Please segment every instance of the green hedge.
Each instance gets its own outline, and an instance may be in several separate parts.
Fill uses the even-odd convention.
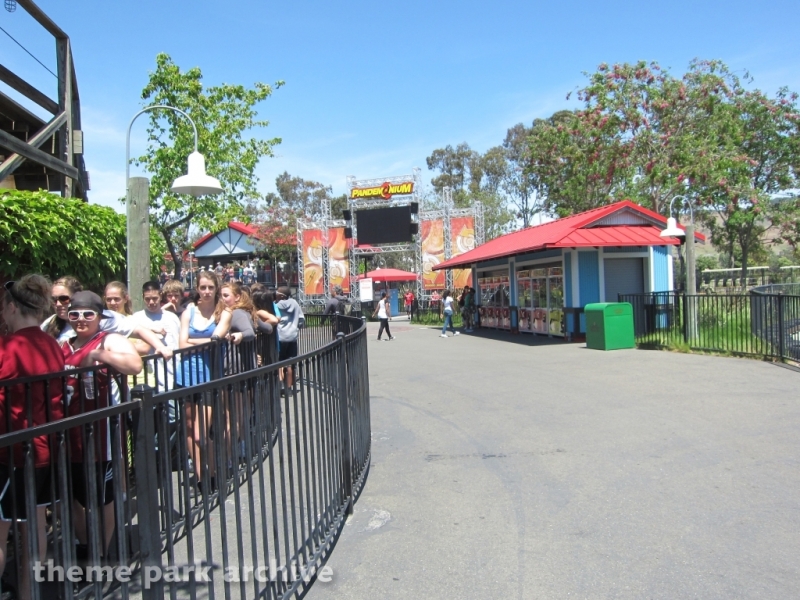
[[[126,217],[110,208],[86,203],[77,199],[68,199],[43,191],[1,190],[0,195],[0,275],[6,279],[16,279],[27,273],[39,273],[54,279],[66,275],[76,276],[87,288],[102,289],[107,282],[117,279],[126,281]],[[163,250],[161,256],[154,256],[152,262],[157,274]],[[151,248],[159,246],[151,242]]]

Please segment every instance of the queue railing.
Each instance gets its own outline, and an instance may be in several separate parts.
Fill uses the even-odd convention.
[[[130,379],[102,365],[39,377],[0,382],[5,403],[50,398],[49,404],[70,415],[35,427],[12,432],[10,410],[3,416],[7,433],[0,435],[0,474],[9,479],[9,499],[1,506],[12,523],[3,592],[19,588],[23,572],[33,573],[33,598],[141,597],[146,598],[291,598],[305,593],[318,577],[366,479],[370,456],[369,387],[365,323],[343,316],[324,320],[311,315],[297,342],[303,350],[296,358],[279,362],[270,359],[275,338],[261,336],[248,345],[213,343],[179,352],[169,360],[153,358],[152,386],[139,381],[128,394]],[[168,363],[175,367],[169,389],[159,390],[157,374],[161,365],[165,383]],[[187,380],[182,368],[187,365],[196,372],[208,366],[206,381]],[[28,544],[22,545],[25,529],[45,532],[43,537],[27,536]],[[89,380],[97,400],[87,403]],[[111,393],[120,393],[119,402],[111,401]],[[17,465],[9,477],[9,464]]]

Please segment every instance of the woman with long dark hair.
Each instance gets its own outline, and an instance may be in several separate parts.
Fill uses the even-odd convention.
[[[74,294],[83,290],[83,286],[77,278],[70,276],[65,276],[58,279],[53,283],[51,291],[52,302],[55,309],[55,313],[44,321],[41,326],[44,331],[57,340],[67,328],[68,324],[67,315],[71,298]]]

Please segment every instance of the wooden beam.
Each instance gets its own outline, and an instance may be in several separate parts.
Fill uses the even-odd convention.
[[[56,39],[58,84],[58,96],[59,110],[67,115],[66,121],[59,140],[58,158],[70,165],[74,166],[74,158],[72,150],[72,111],[73,107],[72,98],[72,61],[70,38]],[[62,197],[71,198],[73,194],[73,183],[71,179],[65,178],[63,182]]]
[[[0,131],[0,146],[7,148],[20,155],[26,158],[73,179],[77,179],[79,176],[78,169],[38,149],[1,130]]]
[[[0,81],[2,81],[12,88],[51,113],[55,114],[59,112],[57,103],[38,90],[2,65],[0,65]]]
[[[29,14],[33,18],[52,35],[58,39],[63,39],[68,37],[35,3],[30,0],[17,0],[17,3],[25,9]]]
[[[38,148],[54,134],[66,121],[66,113],[61,113],[56,116],[38,132],[33,137],[29,139],[27,143],[31,146]],[[0,166],[0,181],[14,172],[25,159],[25,157],[15,153],[6,159]]]

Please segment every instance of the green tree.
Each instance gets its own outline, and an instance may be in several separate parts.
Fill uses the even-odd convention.
[[[500,194],[504,182],[508,176],[509,165],[505,149],[501,146],[495,146],[486,151],[480,158],[479,162],[481,177],[473,176],[470,183],[470,192],[475,193],[481,191],[493,194]]]
[[[43,191],[34,192],[11,190],[4,190],[0,196],[0,274],[7,279],[16,279],[28,273],[40,273],[53,279],[66,275],[77,276],[85,286],[101,290],[109,280],[123,279],[126,267],[126,218],[110,208],[86,203],[78,199],[68,199]]]
[[[302,179],[285,172],[276,177],[276,187],[277,193],[268,193],[265,197],[265,205],[270,206],[280,206],[287,209],[298,217],[313,220],[321,219],[326,212],[326,205],[330,206],[330,217],[336,219],[341,218],[341,213],[347,206],[347,195],[333,197],[332,187],[315,181]]]
[[[509,202],[515,209],[517,219],[522,221],[523,227],[527,228],[531,223],[532,217],[542,210],[537,191],[539,183],[535,173],[527,168],[529,160],[528,139],[531,133],[531,128],[527,128],[520,122],[508,130],[502,146],[506,160],[506,165],[502,177],[502,187],[508,196]]]
[[[449,187],[455,192],[464,192],[470,180],[470,167],[479,168],[479,164],[476,160],[477,155],[465,141],[454,148],[450,145],[440,149],[435,149],[430,156],[425,159],[429,170],[438,170],[440,174],[431,180],[431,184],[437,192],[441,192],[445,187]]]
[[[535,178],[545,211],[563,217],[607,204],[626,194],[626,185],[630,179],[627,172],[629,168],[628,151],[613,142],[613,134],[605,128],[594,129],[586,126],[580,113],[571,111],[560,111],[546,119],[538,119],[534,121],[529,138],[528,171]]]
[[[426,159],[429,169],[437,170],[441,173],[430,181],[435,192],[426,196],[424,203],[426,207],[437,208],[441,206],[441,193],[445,187],[451,187],[453,195],[453,205],[458,208],[471,207],[476,200],[483,204],[484,214],[484,232],[486,241],[509,231],[515,217],[508,208],[506,198],[502,192],[502,183],[506,175],[507,165],[505,150],[501,147],[492,148],[482,155],[470,149],[466,143],[461,143],[455,149],[450,146],[432,151],[432,155]]]
[[[769,227],[777,225],[787,242],[796,236],[797,202],[776,203],[775,198],[797,187],[798,137],[797,96],[782,88],[774,99],[757,90],[751,90],[721,62],[695,60],[682,78],[675,78],[655,63],[600,65],[596,73],[589,75],[589,84],[577,93],[583,107],[573,112],[562,112],[534,124],[529,139],[529,173],[536,177],[549,211],[564,216],[628,197],[664,215],[671,200],[679,196],[694,203],[696,216],[709,224],[715,246],[729,256],[738,256],[745,276],[751,255],[762,250]]]
[[[737,77],[729,76],[729,101],[713,117],[716,146],[723,149],[720,157],[706,170],[697,174],[691,184],[703,206],[709,210],[703,212],[712,229],[712,238],[717,248],[722,248],[740,264],[744,281],[752,257],[763,261],[767,255],[765,236],[770,227],[777,227],[781,238],[792,243],[792,229],[797,227],[797,200],[788,193],[798,187],[798,167],[800,163],[800,119],[796,95],[783,88],[772,99],[759,90],[746,90]]]
[[[191,126],[184,117],[172,111],[151,111],[148,132],[150,141],[146,153],[134,161],[151,173],[150,206],[151,224],[163,237],[178,271],[181,267],[181,250],[186,243],[185,236],[177,236],[176,232],[190,223],[201,229],[215,229],[243,214],[245,201],[258,196],[255,169],[261,157],[273,155],[273,147],[280,142],[279,137],[267,140],[245,137],[249,131],[266,127],[269,122],[257,119],[256,106],[272,95],[273,87],[258,82],[251,88],[231,84],[203,87],[201,70],[196,67],[183,71],[163,52],[156,57],[156,67],[142,93],[145,106],[169,105],[187,112],[198,126],[199,150],[205,157],[208,173],[220,180],[224,192],[212,197],[194,197],[174,194],[170,189],[173,181],[185,172],[187,156],[193,151],[194,138]],[[274,87],[279,88],[284,82],[277,82]]]
[[[265,196],[263,207],[258,209],[258,213],[262,218],[255,241],[260,248],[271,256],[287,264],[287,275],[290,279],[296,268],[296,235],[298,218],[312,221],[322,219],[326,213],[326,206],[330,205],[330,218],[337,219],[341,218],[342,212],[347,206],[347,195],[333,196],[332,188],[321,183],[294,176],[285,171],[276,178],[276,193],[270,192]]]

